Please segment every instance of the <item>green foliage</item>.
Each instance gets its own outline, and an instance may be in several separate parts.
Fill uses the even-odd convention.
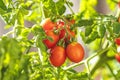
[[[112,15],[102,15],[96,12],[94,8],[97,4],[97,0],[81,0],[80,6],[80,10],[78,13],[74,13],[71,8],[74,4],[68,0],[18,0],[14,1],[10,0],[0,0],[0,15],[6,24],[6,29],[12,27],[13,30],[0,37],[0,80],[54,80],[94,80],[94,75],[98,75],[96,72],[97,68],[99,72],[101,68],[105,68],[102,70],[106,71],[105,76],[103,74],[103,79],[116,79],[116,80],[120,78],[120,71],[116,68],[120,65],[114,60],[114,56],[117,51],[117,45],[115,45],[114,40],[115,38],[120,37],[120,23],[118,22],[117,21],[117,17],[116,17]],[[69,23],[67,20],[75,19],[75,24],[71,26],[73,30],[80,29],[80,37],[81,36],[84,43],[89,47],[90,51],[85,51],[89,56],[79,63],[75,63],[69,66],[68,67],[69,62],[68,59],[65,63],[65,64],[60,67],[55,67],[50,64],[49,59],[49,51],[43,43],[43,39],[47,38],[52,41],[52,39],[46,36],[46,35],[43,29],[40,24],[41,22],[44,18],[50,18],[54,21],[61,19],[67,23]],[[115,4],[119,1],[115,0],[107,0],[109,6],[111,10],[115,10]],[[85,64],[85,68],[84,68],[83,72],[78,72],[74,70],[74,67],[81,65],[81,64]],[[33,24],[33,26],[26,27],[25,24],[24,26],[26,20]],[[66,8],[70,8],[71,14],[67,15],[64,14],[66,10]],[[92,58],[93,60],[95,56],[96,57],[100,58],[97,60],[97,59],[91,64]],[[105,67],[109,67],[110,72],[107,71]],[[67,66],[67,70],[63,69]],[[35,52],[30,50],[35,49]],[[116,72],[118,73],[113,73]],[[106,75],[109,74],[111,75]]]

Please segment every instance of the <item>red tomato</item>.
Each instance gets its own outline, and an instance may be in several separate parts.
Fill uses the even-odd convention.
[[[63,47],[59,46],[55,46],[52,50],[51,48],[50,55],[51,53],[50,58],[50,60],[51,64],[55,66],[55,67],[59,67],[60,66],[65,62],[66,58],[65,49]]]
[[[71,43],[67,46],[66,51],[67,56],[72,62],[76,62],[76,63],[81,61],[84,57],[84,50],[81,44],[80,44],[76,42],[73,42]]]
[[[41,22],[41,26],[44,28],[42,29],[46,31],[47,30],[53,30],[56,25],[55,23],[50,20],[50,18],[48,18],[46,19]]]
[[[116,53],[118,54],[115,54],[116,61],[117,60],[120,64],[120,54]]]
[[[53,48],[51,47],[55,46],[59,39],[59,36],[55,34],[53,34],[55,33],[51,31],[47,31],[46,34],[47,36],[52,38],[52,41],[51,41],[48,39],[43,40],[44,44],[48,47],[46,48]]]
[[[116,38],[115,41],[116,44],[119,45],[120,45],[120,38]]]
[[[72,24],[76,23],[75,22],[75,20],[70,20],[69,22]]]

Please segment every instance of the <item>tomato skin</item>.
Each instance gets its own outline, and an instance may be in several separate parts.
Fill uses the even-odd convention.
[[[120,64],[120,54],[116,53],[118,54],[115,54],[116,61],[117,60]]]
[[[50,20],[50,18],[47,18],[41,22],[41,25],[44,31],[51,30],[53,30],[56,25],[55,23]]]
[[[66,58],[65,49],[63,47],[59,46],[55,46],[55,47],[51,49],[50,54],[51,54],[49,58],[50,62],[53,66],[58,67],[60,66],[65,62]]]
[[[116,38],[115,41],[116,44],[119,45],[120,45],[120,38]]]
[[[67,56],[71,61],[76,63],[81,61],[84,57],[84,50],[81,44],[80,44],[76,42],[73,42],[71,43],[67,46],[66,51]]]
[[[46,34],[48,36],[52,38],[54,40],[52,41],[48,40],[50,39],[44,39],[43,42],[47,47],[48,49],[54,47],[58,41],[59,40],[59,36],[55,34],[55,33],[51,31],[47,31]]]

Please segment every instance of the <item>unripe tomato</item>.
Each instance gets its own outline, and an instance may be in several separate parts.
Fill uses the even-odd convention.
[[[52,50],[51,48],[50,55],[50,57],[49,57],[51,64],[55,66],[55,67],[59,67],[60,66],[65,62],[66,58],[65,49],[63,47],[59,46],[55,46]]]
[[[119,45],[120,45],[120,38],[116,38],[115,41],[116,44]]]
[[[120,54],[118,53],[116,54],[115,55],[116,60],[120,63]]]
[[[55,46],[59,39],[59,36],[55,34],[55,33],[51,31],[47,31],[46,34],[47,36],[52,38],[52,41],[48,39],[45,39],[43,40],[44,44],[48,47],[46,48],[51,48]]]
[[[76,42],[73,42],[71,43],[67,46],[66,51],[67,56],[71,61],[76,63],[81,61],[84,57],[84,50],[81,44],[80,44]]]
[[[41,22],[41,26],[42,26],[44,31],[51,30],[53,30],[56,25],[55,23],[50,20],[50,18],[47,18]]]

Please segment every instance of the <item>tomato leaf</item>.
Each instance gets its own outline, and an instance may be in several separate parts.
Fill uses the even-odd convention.
[[[78,79],[78,78],[82,80],[90,80],[88,78],[88,74],[83,72],[79,72],[81,73],[74,73],[74,75],[69,75],[68,78],[71,79]]]
[[[66,8],[64,4],[65,4],[65,1],[64,0],[60,0],[56,2],[55,7],[56,5],[56,10],[59,14],[60,15],[61,15],[65,12]]]
[[[98,38],[98,32],[94,31],[87,37],[85,42],[88,43],[92,42],[93,41],[97,38]]]
[[[0,0],[0,8],[4,10],[7,10],[7,8],[3,1],[4,0]]]
[[[92,27],[91,26],[87,26],[86,28],[85,26],[85,36],[89,36],[92,31]]]
[[[102,39],[104,37],[106,30],[106,29],[103,23],[102,25],[98,26],[98,27],[97,31],[98,29],[98,34]]]
[[[91,26],[93,24],[93,20],[89,20],[85,19],[87,20],[83,19],[85,20],[80,20],[76,21],[76,25],[79,27],[86,26]]]
[[[113,31],[115,34],[119,34],[120,32],[120,23],[116,22],[114,22],[113,25]]]

